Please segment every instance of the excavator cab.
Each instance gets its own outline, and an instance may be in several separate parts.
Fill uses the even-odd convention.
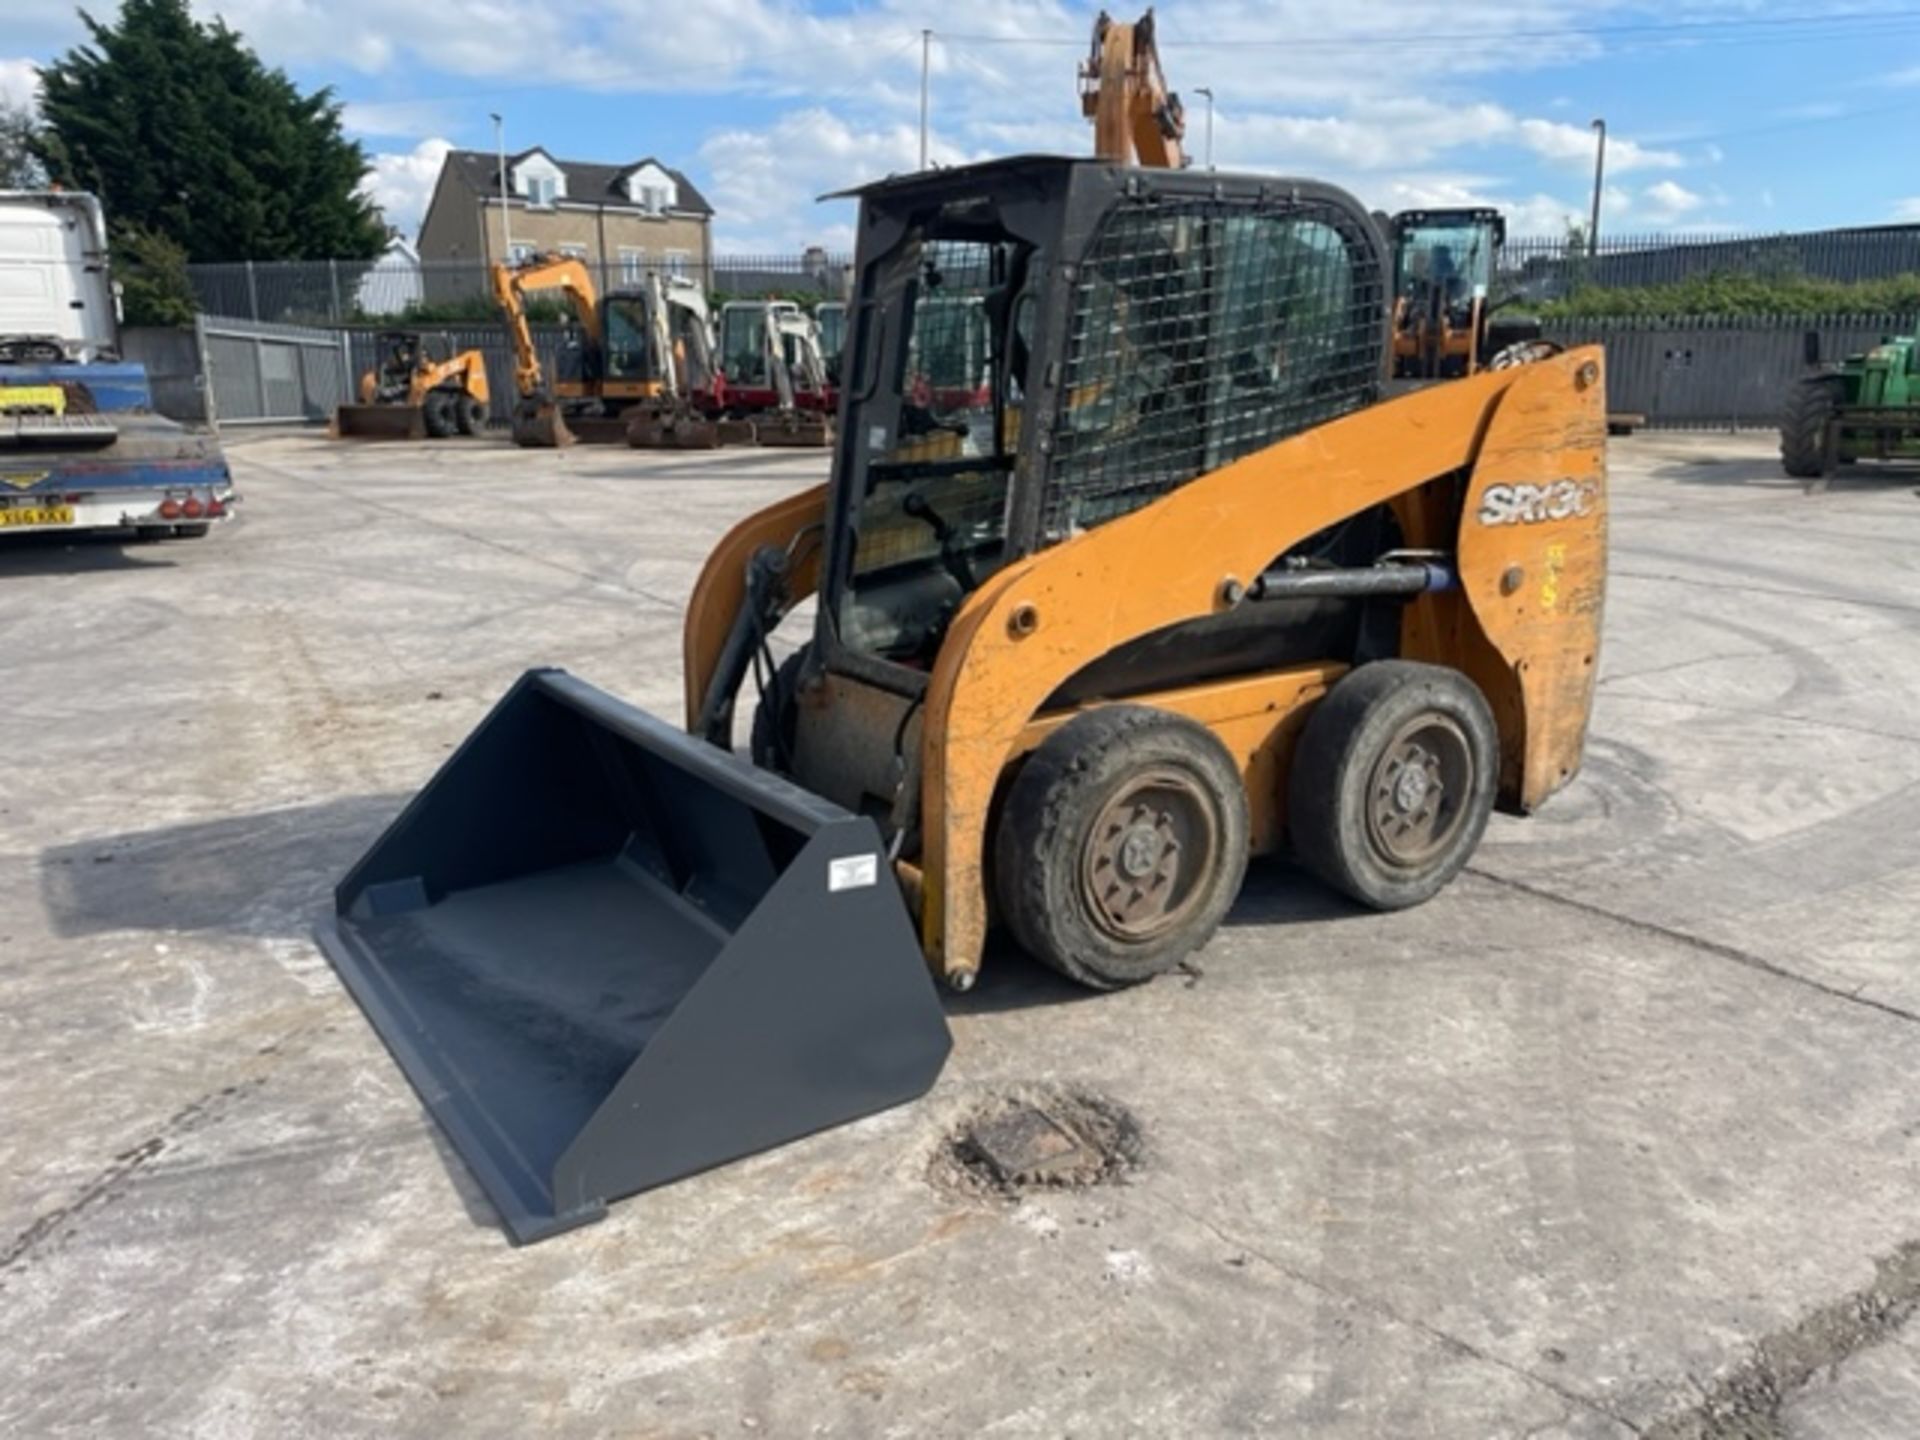
[[[1597,349],[1384,398],[1391,276],[1379,230],[1351,196],[1310,182],[1025,157],[893,179],[863,188],[841,416],[830,481],[744,518],[710,553],[684,619],[684,733],[556,670],[523,677],[343,881],[323,941],[336,968],[520,1239],[599,1216],[608,1200],[914,1097],[936,1078],[950,1043],[929,975],[965,991],[979,974],[990,915],[1041,961],[1096,989],[1144,982],[1203,946],[1233,902],[1250,856],[1281,851],[1373,909],[1402,908],[1435,894],[1467,861],[1496,802],[1524,814],[1578,768],[1592,690],[1604,572],[1604,385]],[[809,642],[775,668],[767,637],[816,596]],[[733,750],[741,690],[758,692],[747,760]]]

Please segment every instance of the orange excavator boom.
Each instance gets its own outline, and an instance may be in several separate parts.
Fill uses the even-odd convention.
[[[1153,11],[1149,8],[1136,23],[1116,22],[1103,10],[1095,21],[1090,55],[1079,71],[1083,114],[1094,123],[1096,156],[1116,163],[1179,170],[1187,163],[1183,149],[1184,111],[1178,96],[1167,88],[1157,49]]]

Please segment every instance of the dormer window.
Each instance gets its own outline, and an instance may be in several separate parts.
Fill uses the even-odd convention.
[[[525,188],[527,203],[530,208],[553,208],[556,198],[556,185],[553,177],[544,175],[530,175],[526,177]]]
[[[670,189],[662,185],[645,185],[641,187],[640,198],[641,205],[647,213],[655,215],[663,214],[670,204]]]

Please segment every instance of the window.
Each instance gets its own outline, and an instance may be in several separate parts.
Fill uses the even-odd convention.
[[[509,264],[516,266],[525,265],[533,259],[536,252],[532,245],[520,242],[516,242],[510,246],[508,253]]]
[[[1109,215],[1076,280],[1061,409],[1053,425],[1054,471],[1045,507],[1046,538],[1055,539],[1137,509],[1195,477],[1366,403],[1376,382],[1382,338],[1378,321],[1381,282],[1369,247],[1336,225],[1337,215],[1310,205],[1264,209],[1191,201],[1124,208]]]
[[[689,251],[669,249],[664,254],[666,273],[673,277],[684,278],[687,273],[691,257]]]
[[[561,243],[557,248],[559,253],[567,258],[584,262],[588,259],[589,252],[586,245],[575,243]]]
[[[650,184],[640,187],[640,203],[647,213],[656,215],[663,214],[670,204],[672,198],[670,189],[663,185]]]
[[[525,180],[525,194],[529,208],[552,208],[556,200],[556,182],[552,176],[540,175],[526,175]]]
[[[644,248],[621,246],[618,251],[622,283],[636,285],[644,282],[647,256]]]

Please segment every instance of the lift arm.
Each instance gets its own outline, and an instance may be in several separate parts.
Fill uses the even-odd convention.
[[[544,389],[544,378],[526,317],[525,294],[528,290],[559,288],[594,350],[602,348],[603,336],[597,293],[585,264],[576,259],[544,253],[516,267],[496,262],[492,268],[493,295],[505,318],[514,352],[516,389],[524,397]]]
[[[1095,156],[1122,164],[1178,169],[1186,163],[1183,150],[1184,112],[1178,96],[1167,89],[1157,50],[1153,12],[1150,8],[1133,25],[1113,21],[1103,10],[1095,21],[1090,55],[1079,71],[1083,113],[1095,126]]]

